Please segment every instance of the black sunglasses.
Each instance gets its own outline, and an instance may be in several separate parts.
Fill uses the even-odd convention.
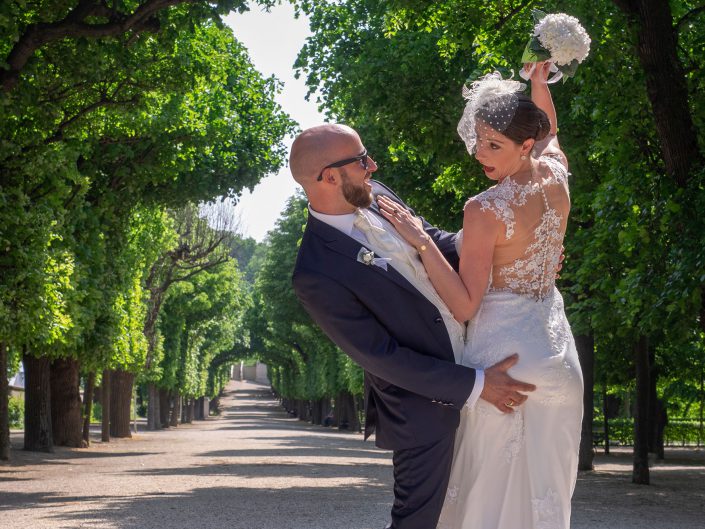
[[[366,150],[361,154],[352,158],[342,160],[328,165],[323,168],[316,181],[323,181],[323,171],[328,168],[336,168],[344,166],[354,162],[358,160],[365,171],[368,169],[368,160],[369,158]]]

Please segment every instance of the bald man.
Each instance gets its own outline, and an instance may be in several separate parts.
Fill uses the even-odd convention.
[[[358,134],[348,126],[330,123],[305,130],[293,142],[289,163],[294,178],[303,188],[309,201],[309,214],[293,275],[294,290],[304,307],[326,334],[365,371],[365,440],[374,432],[377,447],[393,450],[394,498],[389,529],[435,529],[446,493],[452,459],[455,433],[463,406],[472,406],[480,396],[505,412],[504,403],[525,388],[505,373],[516,360],[512,357],[482,372],[455,363],[453,354],[463,351],[465,326],[456,322],[433,288],[419,260],[417,250],[406,243],[380,214],[374,196],[384,195],[395,201],[400,208],[409,208],[388,188],[370,178],[378,167],[367,152]],[[458,256],[455,247],[455,236],[423,222],[429,244],[435,244],[457,270]]]

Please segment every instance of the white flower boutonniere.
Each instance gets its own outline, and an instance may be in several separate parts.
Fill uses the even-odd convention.
[[[369,250],[363,246],[360,249],[357,256],[357,261],[368,266],[372,265],[374,266],[378,266],[386,271],[387,269],[387,263],[392,260],[388,258],[375,257],[374,251]]]

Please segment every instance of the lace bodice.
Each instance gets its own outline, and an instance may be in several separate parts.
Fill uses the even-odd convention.
[[[500,240],[495,248],[489,291],[512,292],[533,297],[538,300],[544,299],[553,288],[560,257],[570,204],[568,189],[568,171],[558,157],[547,155],[536,159],[530,180],[522,185],[511,177],[507,177],[494,186],[470,199],[479,202],[482,211],[493,215],[505,225],[504,240]]]

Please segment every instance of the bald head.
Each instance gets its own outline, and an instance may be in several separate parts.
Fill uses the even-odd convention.
[[[358,134],[351,128],[345,125],[337,124],[324,124],[307,129],[297,136],[292,145],[289,162],[290,169],[295,180],[306,190],[317,178],[324,167],[337,161],[358,155],[363,147]]]

